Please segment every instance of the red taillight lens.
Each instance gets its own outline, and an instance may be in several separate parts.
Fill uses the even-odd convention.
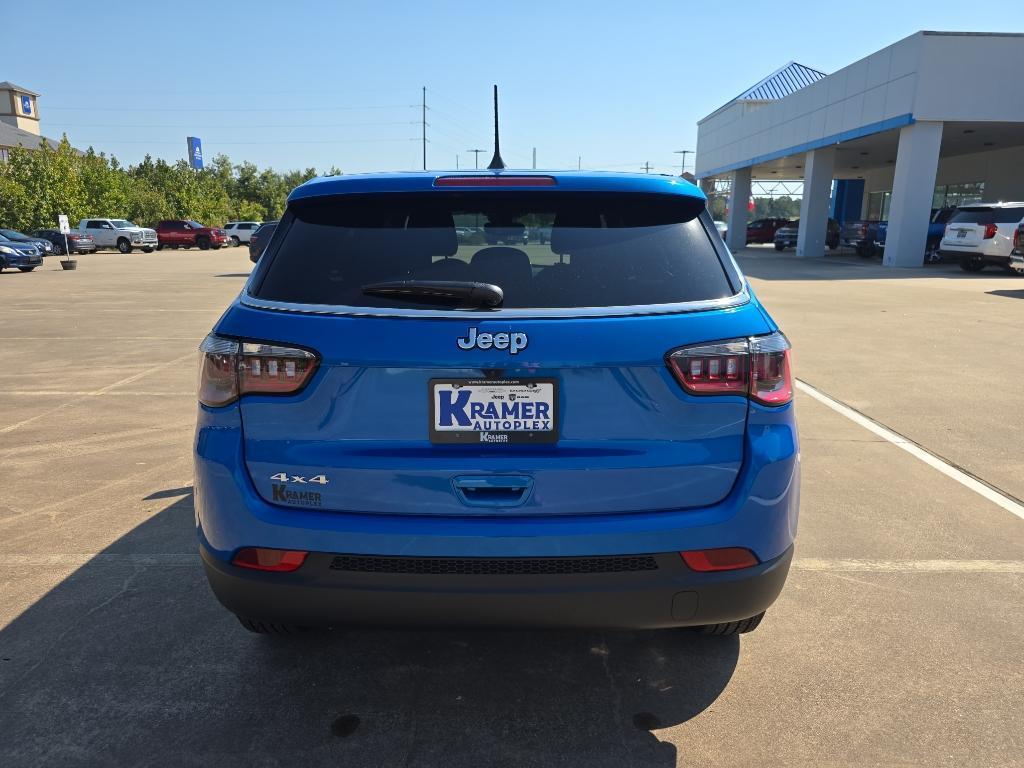
[[[277,345],[243,342],[223,338],[210,334],[200,347],[201,359],[198,392],[200,402],[211,407],[223,406],[246,394],[292,394],[302,389],[313,375],[318,365],[318,357],[307,350]]]
[[[764,337],[755,337],[751,339],[750,386],[750,398],[766,405],[780,405],[790,402],[793,396],[793,384],[789,342],[784,335],[779,333]]]
[[[998,226],[994,223],[987,223],[985,227],[983,239],[990,239],[994,238],[998,230]]]
[[[289,572],[297,570],[304,562],[309,552],[304,551],[297,551],[252,547],[239,549],[232,561],[232,565],[256,570],[278,572]]]
[[[434,187],[545,187],[556,186],[556,180],[550,176],[513,176],[497,174],[484,176],[485,175],[448,176],[438,177],[434,182]]]
[[[790,344],[782,333],[774,333],[769,335],[682,348],[669,353],[667,360],[670,369],[683,388],[692,394],[703,395],[739,394],[766,405],[782,405],[791,401],[793,392],[792,373],[789,354]]]
[[[1024,229],[1024,225],[1023,225],[1014,230],[1013,245],[1014,250],[1024,248],[1024,239],[1022,239],[1022,229]]]
[[[687,566],[693,571],[706,572],[725,571],[743,569],[757,565],[759,561],[749,549],[738,547],[730,547],[682,552],[680,554]]]

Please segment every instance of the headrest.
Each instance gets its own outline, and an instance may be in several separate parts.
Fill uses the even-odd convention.
[[[452,214],[441,211],[431,211],[427,210],[411,214],[406,223],[406,230],[422,230],[415,233],[418,246],[417,250],[430,256],[452,256],[458,251],[458,239]]]
[[[525,252],[516,248],[497,246],[483,249],[474,254],[471,263],[477,278],[485,282],[489,280],[506,281],[512,280],[519,281],[529,281],[532,277],[533,273],[529,257]]]
[[[558,214],[554,220],[551,233],[550,246],[552,251],[561,255],[577,251],[582,247],[586,247],[583,241],[594,238],[591,234],[588,238],[585,234],[603,226],[602,218],[599,212],[595,210],[583,212],[576,211]]]

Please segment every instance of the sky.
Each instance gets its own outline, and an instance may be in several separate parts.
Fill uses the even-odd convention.
[[[483,167],[492,153],[491,86],[500,86],[502,156],[510,167],[529,168],[536,147],[537,167],[641,171],[648,162],[652,172],[680,172],[681,150],[695,150],[697,121],[790,60],[830,73],[921,29],[952,31],[1024,31],[1017,0],[977,4],[928,0],[837,2],[690,2],[604,1],[490,2],[354,0],[327,2],[206,1],[74,3],[16,3],[4,9],[4,29],[38,32],[40,17],[66,19],[63,33],[50,25],[45,56],[32,45],[6,46],[0,56],[0,78],[38,92],[43,134],[57,138],[65,132],[76,148],[92,147],[131,165],[147,154],[173,161],[186,156],[186,135],[200,136],[207,160],[218,154],[280,170],[336,167],[345,172],[421,169],[421,89],[426,86],[428,169],[473,168],[475,147]]]

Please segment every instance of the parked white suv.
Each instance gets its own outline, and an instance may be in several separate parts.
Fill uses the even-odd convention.
[[[1001,202],[964,206],[959,208],[949,221],[939,246],[939,251],[944,258],[957,259],[962,269],[971,272],[976,272],[991,264],[1006,267],[1010,266],[1014,235],[1018,227],[1024,220],[1024,202]]]
[[[97,248],[116,248],[122,253],[127,254],[132,252],[133,248],[137,247],[148,253],[152,252],[157,246],[157,234],[155,229],[140,227],[129,221],[122,219],[84,219],[80,220],[78,227],[79,233],[91,236]]]
[[[224,228],[231,241],[231,246],[237,246],[240,244],[248,244],[254,231],[259,228],[262,222],[248,221],[237,221],[226,224]]]

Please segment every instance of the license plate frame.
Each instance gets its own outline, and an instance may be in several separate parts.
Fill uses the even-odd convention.
[[[429,408],[428,435],[432,444],[477,444],[506,445],[553,444],[559,440],[559,383],[557,379],[544,377],[510,378],[498,379],[435,378],[428,381],[428,400]],[[466,389],[471,393],[466,403],[466,409],[474,402],[493,403],[498,416],[497,423],[499,427],[521,421],[527,423],[550,422],[550,428],[533,430],[522,428],[476,429],[474,425],[496,423],[490,416],[474,420],[466,410],[462,411],[472,422],[463,428],[444,428],[438,423],[439,391],[456,391]],[[502,410],[496,406],[515,401],[534,404],[547,403],[551,418],[502,418]],[[533,387],[541,387],[537,399],[525,399]]]

